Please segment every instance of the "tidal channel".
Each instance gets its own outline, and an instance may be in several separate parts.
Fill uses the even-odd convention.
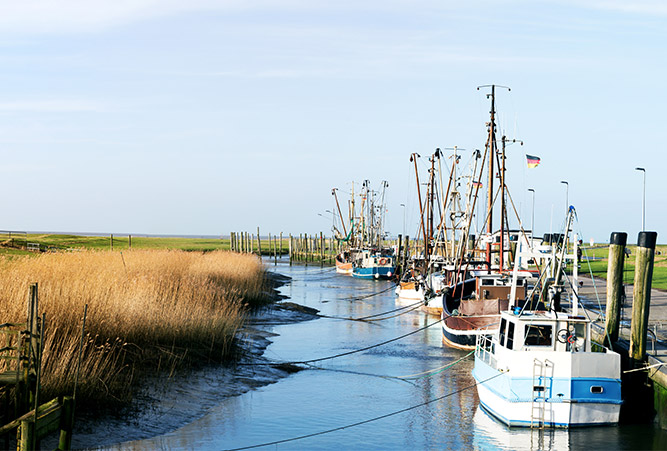
[[[268,444],[257,449],[512,449],[607,449],[652,449],[665,444],[665,433],[648,424],[566,430],[509,429],[497,422],[479,407],[475,383],[471,375],[474,357],[467,352],[450,349],[442,344],[440,327],[438,318],[410,308],[378,317],[394,316],[380,321],[352,321],[341,318],[362,318],[400,308],[391,282],[362,280],[336,274],[334,268],[267,263],[268,269],[292,278],[280,291],[286,301],[319,310],[320,317],[296,322],[250,321],[272,341],[257,362],[299,362],[342,354],[372,346],[421,329],[425,329],[392,342],[363,351],[299,366],[306,369],[278,378],[276,382],[250,389],[241,394],[223,396],[200,418],[178,429],[149,439],[120,443],[110,449],[201,449],[205,450],[242,449]]]

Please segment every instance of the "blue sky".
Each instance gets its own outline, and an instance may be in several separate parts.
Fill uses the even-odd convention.
[[[567,179],[570,203],[577,207],[583,238],[606,242],[611,231],[627,231],[632,242],[641,227],[642,175],[634,167],[647,167],[646,225],[661,236],[667,218],[664,109],[667,102],[667,6],[661,2],[581,1],[246,1],[166,0],[104,1],[62,0],[55,2],[25,0],[21,2],[0,1],[0,184],[4,197],[2,229],[126,233],[216,234],[261,228],[263,232],[328,232],[331,225],[324,211],[333,209],[331,187],[349,190],[352,182],[388,180],[388,231],[402,233],[405,203],[408,234],[416,234],[417,213],[410,153],[427,154],[456,145],[469,151],[484,147],[488,102],[477,86],[493,83],[513,88],[497,94],[501,130],[526,144],[508,147],[509,187],[528,226],[530,222],[530,187],[536,190],[535,229],[541,234],[561,225]],[[543,158],[538,169],[525,169],[525,153]]]

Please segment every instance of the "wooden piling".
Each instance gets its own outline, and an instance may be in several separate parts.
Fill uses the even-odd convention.
[[[17,448],[22,451],[32,450],[36,449],[35,436],[35,425],[34,421],[26,420],[22,420],[20,424],[18,431],[17,444]]]
[[[111,234],[110,237],[110,250],[113,251],[113,234]]]
[[[612,346],[618,339],[620,320],[620,313],[623,306],[622,303],[624,286],[623,285],[623,273],[625,254],[625,249],[627,241],[627,233],[623,232],[613,232],[610,237],[607,276],[607,288],[606,321],[605,330],[606,332],[605,343]]]
[[[71,449],[72,430],[73,426],[74,408],[74,403],[72,397],[67,396],[63,398],[63,403],[62,412],[60,418],[60,432],[58,450],[62,450],[62,451]]]
[[[132,235],[128,235],[128,248],[131,249],[132,247]]]
[[[631,336],[629,354],[635,365],[642,365],[646,357],[646,347],[648,322],[650,303],[651,285],[653,269],[655,247],[657,238],[657,232],[647,232],[643,231],[639,233],[637,245],[634,282],[632,315],[631,326]]]
[[[320,248],[320,266],[323,267],[324,265],[324,241],[323,232],[320,232],[320,244],[319,242]]]
[[[261,259],[262,253],[261,246],[260,229],[261,228],[257,227],[257,240],[258,250],[258,254],[260,257]]]

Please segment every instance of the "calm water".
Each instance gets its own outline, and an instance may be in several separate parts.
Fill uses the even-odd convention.
[[[665,449],[667,444],[664,433],[649,426],[624,426],[538,433],[523,429],[509,429],[496,422],[478,407],[478,398],[470,372],[473,364],[472,356],[437,375],[411,381],[400,380],[393,377],[412,375],[435,369],[464,357],[468,353],[443,347],[439,324],[421,332],[367,351],[317,363],[313,367],[238,396],[224,397],[200,419],[167,434],[150,439],[123,443],[113,448],[130,449],[232,449],[289,439],[341,427],[392,413],[442,397],[439,401],[375,421],[325,434],[265,447],[259,449],[537,449]],[[371,323],[325,318],[285,325],[261,326],[265,331],[275,333],[264,355],[268,359],[279,361],[298,361],[329,356],[361,348],[394,338],[430,324],[439,319],[414,311],[387,320]],[[332,269],[280,264],[268,267],[292,278],[292,282],[280,289],[289,301],[318,309],[322,315],[341,317],[362,317],[399,308],[390,282],[361,280],[335,274]]]

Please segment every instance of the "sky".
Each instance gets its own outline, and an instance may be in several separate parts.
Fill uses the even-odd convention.
[[[667,242],[667,163],[664,120],[667,101],[667,5],[660,1],[522,1],[370,0],[366,1],[266,0],[58,0],[0,1],[0,183],[4,207],[0,227],[5,230],[153,234],[226,235],[233,231],[330,234],[334,187],[344,203],[351,188],[368,179],[377,190],[387,180],[387,232],[415,235],[419,217],[411,152],[419,153],[422,172],[435,149],[458,147],[465,163],[474,149],[484,149],[489,103],[482,85],[502,85],[497,94],[499,133],[524,142],[507,147],[508,186],[526,227],[531,226],[532,196],[528,189],[535,189],[535,228],[538,235],[558,230],[563,221],[566,200],[578,210],[578,230],[585,241],[607,242],[612,231],[626,231],[632,243],[642,228],[643,174],[634,167],[646,168],[646,230],[658,231],[658,242]],[[540,156],[541,164],[532,170],[526,167],[525,154]]]

